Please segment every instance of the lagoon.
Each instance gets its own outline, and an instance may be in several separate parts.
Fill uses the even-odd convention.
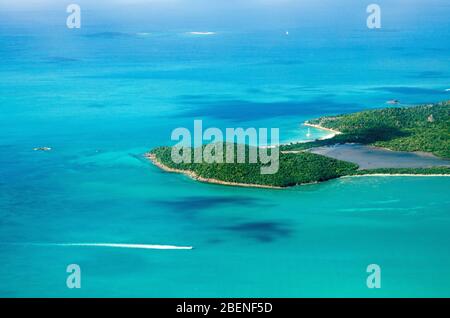
[[[450,160],[443,159],[427,153],[409,152],[394,151],[360,144],[335,144],[337,145],[312,148],[309,152],[323,155],[337,159],[358,164],[360,169],[394,168],[424,168],[444,166],[450,166]]]

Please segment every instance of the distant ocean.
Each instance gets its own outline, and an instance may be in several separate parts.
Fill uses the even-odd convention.
[[[384,107],[387,100],[398,99],[402,106],[450,99],[450,47],[448,21],[427,20],[416,26],[368,31],[364,26],[342,29],[301,29],[256,31],[228,30],[172,30],[160,31],[103,27],[23,32],[0,21],[0,297],[45,296],[242,297],[359,296],[363,297],[450,296],[450,178],[400,177],[349,178],[283,190],[237,188],[197,183],[183,176],[164,173],[141,156],[152,147],[170,144],[170,132],[177,127],[192,127],[194,119],[203,119],[204,127],[280,127],[281,142],[308,139],[303,121],[320,116]],[[155,244],[193,246],[193,250],[159,250],[101,246],[51,245],[68,243]],[[382,267],[382,289],[373,290],[366,288],[366,265],[374,263]],[[82,271],[82,289],[66,288],[66,266],[79,263]],[[52,147],[50,152],[33,151],[34,147]],[[313,130],[311,139],[327,133]]]

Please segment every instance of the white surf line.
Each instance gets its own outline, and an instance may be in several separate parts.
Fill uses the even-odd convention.
[[[74,247],[105,247],[118,248],[141,249],[148,249],[169,250],[191,250],[194,248],[191,246],[185,246],[165,245],[143,244],[137,244],[115,243],[9,243],[16,245],[24,245],[47,246],[51,246]]]
[[[450,177],[450,174],[404,174],[398,173],[394,174],[384,173],[373,173],[373,174],[353,175],[349,175],[338,177],[341,178],[348,178],[367,177]]]

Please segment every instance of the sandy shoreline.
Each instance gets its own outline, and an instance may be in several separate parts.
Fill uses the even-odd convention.
[[[305,126],[312,127],[318,129],[328,131],[332,133],[317,139],[307,140],[303,140],[295,142],[280,144],[280,146],[285,145],[289,145],[293,143],[295,144],[298,143],[307,143],[312,142],[318,140],[323,140],[330,139],[339,134],[342,134],[342,132],[335,130],[323,127],[319,125],[309,124],[307,121],[302,124]],[[281,151],[281,153],[288,154],[294,154],[306,151],[304,150],[290,150],[286,151]]]
[[[195,172],[188,170],[175,169],[167,166],[158,161],[155,155],[150,153],[143,155],[151,161],[154,165],[167,172],[183,174],[195,180],[202,182],[216,184],[231,186],[248,187],[255,188],[278,189],[283,189],[287,187],[281,187],[265,185],[253,184],[242,183],[222,181],[217,179],[205,178],[197,175]]]
[[[413,174],[409,173],[401,174],[397,173],[393,174],[381,173],[376,173],[372,174],[354,175],[350,175],[339,177],[341,178],[345,178],[364,177],[384,177],[382,176],[391,177],[450,177],[450,174]]]
[[[318,129],[328,131],[332,133],[326,136],[320,138],[317,140],[323,140],[332,138],[337,135],[342,134],[342,132],[328,128],[323,127],[319,125],[311,124],[306,121],[306,122],[303,123],[304,126],[312,127]]]

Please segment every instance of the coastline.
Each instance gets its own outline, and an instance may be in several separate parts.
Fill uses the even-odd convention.
[[[305,126],[312,127],[320,130],[324,130],[332,133],[316,139],[308,140],[304,140],[298,141],[295,143],[305,143],[312,142],[318,140],[323,140],[330,139],[336,136],[337,135],[342,134],[342,132],[335,130],[323,127],[319,125],[311,124],[306,121],[302,124]],[[290,154],[288,153],[294,154],[306,151],[304,150],[289,150],[287,151],[281,151],[281,153]],[[284,145],[288,145],[291,143],[286,143],[284,144],[280,144],[280,146]]]
[[[323,140],[330,139],[337,135],[342,134],[342,132],[328,128],[324,127],[319,125],[311,124],[307,121],[302,124],[305,126],[312,127],[318,129],[328,131],[332,133],[330,134],[325,136],[317,139],[318,140]]]
[[[374,173],[372,174],[368,173],[370,174],[354,175],[348,175],[340,177],[340,178],[344,178],[365,177],[384,177],[382,176],[391,177],[450,177],[450,174],[417,174],[407,173],[403,174],[399,173],[390,174],[386,173]]]
[[[284,189],[299,185],[317,184],[322,182],[314,182],[298,184],[290,186],[275,186],[256,184],[224,181],[211,178],[205,178],[200,176],[191,170],[183,170],[169,167],[159,161],[154,154],[148,153],[144,154],[144,156],[159,168],[167,172],[183,174],[194,180],[206,183],[230,186],[234,186],[252,188],[279,189]],[[366,173],[368,174],[354,175],[345,175],[333,179],[363,177],[450,177],[450,174],[435,174],[393,173]],[[306,121],[302,125],[330,132],[330,134],[315,140],[321,140],[330,139],[337,135],[342,134],[342,132],[340,131],[324,127],[320,125],[312,124]],[[299,151],[282,151],[282,153],[298,153],[305,150],[301,150]],[[381,147],[371,146],[376,149],[384,149]],[[427,155],[434,156],[433,154],[427,153],[421,153]],[[385,150],[393,151],[390,148]]]
[[[149,160],[156,166],[165,171],[171,173],[177,173],[185,175],[194,180],[206,183],[230,186],[253,188],[276,189],[276,190],[287,189],[294,186],[289,186],[284,187],[264,185],[232,182],[224,181],[210,178],[206,178],[199,176],[194,172],[190,170],[184,170],[172,168],[165,165],[158,161],[155,155],[150,153],[143,154]],[[346,178],[369,177],[450,177],[450,174],[420,174],[404,173],[406,174],[396,173],[392,174],[386,173],[375,173],[371,174],[353,175],[347,175],[335,178],[336,179]],[[322,182],[309,182],[311,183],[296,184],[295,186],[309,185],[314,184],[318,184]]]
[[[231,182],[219,180],[218,179],[206,178],[197,175],[194,171],[177,169],[169,167],[158,161],[155,155],[147,152],[144,156],[151,161],[154,165],[167,172],[174,173],[179,173],[185,175],[194,180],[206,183],[216,184],[230,186],[246,187],[253,188],[278,189],[284,189],[288,187],[283,187],[264,185],[244,183]]]
[[[229,186],[233,186],[253,188],[278,189],[277,190],[290,188],[292,186],[286,187],[282,187],[265,185],[231,182],[219,180],[218,179],[206,178],[199,176],[194,172],[190,170],[184,170],[172,168],[165,165],[158,161],[155,155],[147,152],[144,156],[154,164],[154,165],[167,172],[173,173],[177,173],[185,175],[194,180],[206,183],[224,185]],[[350,175],[342,176],[335,179],[347,178],[368,177],[450,177],[450,174],[417,174],[407,173],[403,174],[399,173],[390,174],[386,173],[374,173],[370,174],[355,175]],[[317,184],[320,182],[312,182],[310,183],[298,184],[294,186],[302,185]]]

